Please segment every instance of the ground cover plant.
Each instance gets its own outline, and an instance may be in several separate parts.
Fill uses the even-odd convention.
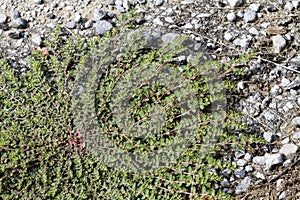
[[[224,87],[219,87],[220,91],[212,94],[209,88],[217,85],[208,83],[203,74],[212,65],[218,66],[218,77],[223,77],[227,74],[236,74],[243,73],[233,65],[227,66],[216,61],[201,65],[183,64],[184,70],[181,74],[188,79],[197,95],[197,105],[201,113],[200,122],[194,134],[194,140],[175,161],[166,166],[144,173],[136,173],[111,167],[100,160],[85,144],[84,138],[77,132],[74,117],[72,99],[77,88],[78,75],[83,68],[86,60],[90,52],[97,47],[106,45],[110,38],[134,28],[135,16],[132,12],[121,17],[118,27],[102,37],[96,37],[85,40],[79,37],[73,39],[66,39],[64,30],[57,26],[50,38],[44,42],[45,47],[43,51],[33,51],[32,57],[29,58],[30,70],[24,74],[17,74],[6,59],[1,59],[0,94],[0,193],[1,199],[165,199],[231,199],[213,186],[221,181],[218,171],[226,167],[233,168],[222,159],[222,155],[229,153],[232,149],[254,140],[255,138],[243,138],[231,134],[232,130],[242,130],[246,127],[237,120],[240,115],[233,111],[223,112],[225,119],[224,123],[214,128],[208,124],[215,116],[211,109],[212,102],[223,101],[225,97],[217,93],[224,89],[229,90],[235,85],[229,81],[224,81]],[[158,102],[166,108],[167,118],[172,120],[165,121],[163,131],[143,139],[128,136],[124,131],[120,131],[112,119],[112,110],[107,99],[112,93],[116,78],[128,70],[142,64],[156,63],[165,64],[174,70],[178,69],[178,65],[167,62],[183,49],[175,49],[166,55],[162,49],[148,50],[142,53],[137,49],[133,49],[110,65],[110,70],[98,82],[96,97],[96,106],[98,122],[106,132],[106,138],[117,144],[125,150],[136,152],[150,151],[159,149],[175,137],[173,133],[177,128],[181,113],[176,96],[165,87],[161,85],[146,85],[138,89],[130,102],[131,116],[138,124],[142,120],[146,121],[151,113],[151,106],[154,102]],[[207,148],[202,140],[209,134],[213,134],[215,143],[211,144],[208,153],[203,155],[203,148]],[[234,61],[244,63],[248,62],[247,57]],[[180,45],[180,39],[174,45]]]

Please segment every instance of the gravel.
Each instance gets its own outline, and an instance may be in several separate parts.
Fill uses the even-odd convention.
[[[196,1],[156,0],[152,1],[142,0],[131,1],[127,0],[110,0],[96,1],[89,0],[77,1],[73,0],[52,2],[48,1],[36,0],[29,2],[22,0],[16,1],[0,1],[0,56],[8,59],[16,72],[25,73],[29,67],[26,59],[31,53],[32,49],[43,48],[43,40],[47,38],[52,28],[57,24],[77,32],[83,37],[101,36],[111,30],[120,14],[135,8],[144,15],[137,23],[143,23],[154,29],[176,31],[187,35],[210,53],[214,59],[225,62],[244,53],[255,51],[259,53],[243,68],[246,75],[232,78],[239,81],[236,90],[237,97],[227,102],[229,106],[245,114],[241,120],[249,126],[250,134],[260,136],[265,140],[265,144],[251,147],[255,150],[238,149],[226,159],[230,159],[238,167],[233,171],[226,169],[220,172],[224,178],[220,186],[224,192],[240,196],[261,180],[270,180],[279,168],[288,168],[296,157],[300,143],[300,119],[299,115],[300,105],[300,55],[299,0],[266,2],[262,0],[249,4],[249,1],[238,0],[216,1]],[[288,190],[279,192],[275,199],[284,199],[288,194]],[[164,41],[175,35],[165,35]],[[72,38],[72,34],[65,35]]]

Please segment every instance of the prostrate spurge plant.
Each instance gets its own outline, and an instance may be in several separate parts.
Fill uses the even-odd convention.
[[[214,129],[206,123],[212,119],[214,113],[209,113],[212,101],[222,100],[222,96],[211,94],[208,88],[212,86],[201,76],[206,66],[194,66],[190,63],[181,66],[185,71],[181,73],[190,83],[197,96],[198,107],[201,111],[200,123],[193,135],[194,141],[176,161],[167,166],[145,173],[139,174],[129,173],[110,167],[98,160],[94,153],[84,146],[85,140],[76,132],[72,107],[72,100],[78,75],[84,66],[85,60],[91,50],[103,45],[112,37],[120,34],[121,30],[125,32],[134,27],[134,15],[131,13],[122,17],[118,27],[103,37],[97,37],[85,40],[78,37],[72,40],[65,38],[63,29],[57,27],[50,38],[44,44],[50,55],[35,50],[30,60],[30,70],[24,74],[16,74],[7,61],[2,59],[0,63],[1,68],[0,87],[0,197],[4,199],[175,199],[201,199],[205,197],[211,197],[215,199],[231,199],[228,195],[222,194],[221,190],[214,190],[214,184],[219,183],[221,179],[217,172],[226,167],[232,167],[221,160],[222,147],[228,144],[236,145],[237,138],[227,133],[230,128],[242,128],[241,124],[235,122],[236,113],[226,114],[225,125]],[[166,119],[161,133],[143,139],[131,137],[117,128],[112,119],[108,98],[112,94],[113,86],[116,82],[116,77],[128,70],[142,64],[146,65],[152,63],[165,64],[174,70],[179,66],[164,61],[170,61],[176,52],[170,52],[164,55],[162,49],[153,49],[142,53],[137,50],[128,51],[122,59],[110,65],[110,69],[116,69],[108,72],[100,79],[96,97],[98,122],[109,133],[106,137],[125,150],[139,152],[157,150],[166,145],[176,134],[176,127],[180,119],[180,107],[175,95],[166,87],[161,85],[146,85],[138,89],[130,102],[130,116],[137,124],[146,123],[150,116],[152,103],[158,103],[166,109]],[[203,138],[207,135],[215,132],[216,143],[211,144],[210,153],[203,156]],[[220,66],[219,75],[223,74],[225,70],[221,64],[215,63]]]

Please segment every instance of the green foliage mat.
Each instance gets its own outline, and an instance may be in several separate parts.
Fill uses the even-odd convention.
[[[211,127],[199,124],[199,128],[195,132],[195,141],[176,161],[167,166],[143,173],[130,173],[110,167],[97,158],[94,153],[84,146],[84,139],[76,133],[72,108],[72,96],[77,75],[82,68],[89,52],[98,45],[105,44],[109,38],[123,31],[134,28],[134,19],[132,13],[124,15],[116,28],[103,37],[97,37],[86,40],[77,37],[73,40],[65,39],[60,28],[56,28],[51,37],[44,44],[49,53],[35,51],[29,60],[30,70],[24,74],[17,74],[3,58],[0,63],[1,70],[0,85],[0,199],[7,199],[169,199],[201,199],[205,197],[211,197],[217,199],[231,199],[228,195],[222,194],[221,190],[214,190],[214,185],[222,180],[218,172],[225,167],[231,167],[229,163],[221,161],[222,147],[228,144],[236,145],[237,138],[228,134],[226,130],[244,127],[235,120],[238,115],[233,112],[226,114],[226,120],[220,129],[212,131]],[[170,95],[166,101],[166,89],[160,86],[140,88],[137,92],[137,97],[130,102],[133,109],[131,116],[137,121],[144,118],[150,108],[148,104],[139,104],[141,99],[150,98],[154,101],[163,99],[167,105],[174,96]],[[202,122],[211,119],[211,115],[203,112],[211,105],[211,102],[221,97],[205,94],[206,86],[198,76],[201,72],[201,68],[197,69],[185,66],[187,70],[183,73],[193,81],[194,88],[202,98],[198,105],[202,113]],[[125,149],[141,151],[148,147],[158,147],[173,138],[160,136],[150,138],[148,142],[143,141],[127,144],[123,136],[106,136]],[[99,123],[111,131],[117,131],[111,124],[109,115],[110,111],[105,102],[99,100],[97,104]],[[146,53],[142,60],[129,60],[136,55],[134,52],[122,60],[123,68],[135,66],[133,62],[142,62],[146,63],[159,62],[159,51]],[[200,155],[205,146],[201,145],[203,138],[207,133],[218,132],[217,143],[211,145],[210,154]],[[99,91],[109,95],[111,88],[108,83],[114,79],[110,78],[100,82]],[[178,115],[175,99],[168,109],[168,117]],[[176,126],[175,122],[166,124],[166,133]],[[219,65],[220,75],[227,71],[227,66]],[[134,148],[138,142],[144,148]],[[227,86],[232,86],[232,83],[226,82]]]

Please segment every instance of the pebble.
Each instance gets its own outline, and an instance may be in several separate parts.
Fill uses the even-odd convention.
[[[284,160],[283,159],[282,153],[281,155],[280,153],[272,154],[266,153],[264,156],[266,165],[266,169],[269,170],[274,166],[280,164],[282,164]]]
[[[294,125],[299,127],[300,125],[300,117],[296,117],[294,118],[293,118],[292,122]]]
[[[247,23],[251,23],[256,21],[257,17],[257,16],[256,12],[255,12],[251,10],[244,13],[244,21]]]
[[[272,39],[274,53],[279,53],[286,47],[287,43],[285,39],[280,35],[275,35],[277,36],[272,36],[271,40]]]
[[[236,14],[233,12],[229,13],[228,13],[226,17],[228,21],[232,22],[236,20]]]
[[[31,40],[33,45],[37,46],[41,46],[42,42],[42,39],[40,35],[35,35],[31,38],[33,39]]]
[[[94,25],[94,29],[96,34],[101,35],[103,35],[112,29],[113,27],[111,23],[105,20],[99,20],[101,21],[97,21]]]
[[[227,0],[230,6],[233,7],[237,7],[242,5],[243,4],[243,0]]]
[[[76,22],[73,20],[68,22],[64,25],[68,28],[71,29],[77,28],[76,27]]]
[[[16,19],[15,19],[11,25],[13,28],[22,29],[23,29],[27,28],[27,24],[26,20],[25,20],[22,18],[18,18]]]
[[[251,10],[255,12],[259,12],[261,5],[259,4],[254,3],[250,5],[249,8]]]
[[[299,140],[300,138],[300,132],[298,132],[293,135],[293,139]]]
[[[263,156],[255,156],[253,159],[253,163],[260,165],[265,165],[266,164],[265,157]]]
[[[249,33],[253,35],[259,35],[259,32],[256,28],[252,27],[249,29]]]
[[[274,137],[274,133],[270,132],[264,132],[263,136],[266,141],[270,143],[271,142],[273,142],[275,138]]]
[[[156,6],[161,6],[164,2],[164,0],[154,0],[155,7]]]
[[[271,88],[270,93],[271,96],[276,96],[282,93],[282,90],[280,86],[276,85],[275,85]]]
[[[247,191],[247,190],[251,183],[251,177],[249,176],[245,177],[241,182],[241,183],[236,186],[235,190],[235,194],[240,194]]]
[[[291,11],[295,8],[294,7],[292,3],[291,2],[287,2],[284,7],[286,10]]]
[[[106,16],[107,12],[103,10],[99,9],[94,9],[94,11],[93,15],[95,20],[101,20]]]
[[[245,175],[245,170],[243,169],[237,169],[234,171],[234,175],[238,178],[242,178],[245,177],[246,173]]]
[[[286,144],[284,145],[283,145],[281,149],[280,148],[279,153],[284,154],[288,159],[292,159],[295,155],[298,150],[298,146],[297,146],[294,144]]]
[[[246,166],[247,165],[247,161],[243,159],[238,159],[240,160],[237,160],[236,164],[237,162],[237,166],[242,167]]]
[[[13,11],[11,14],[12,19],[15,19],[13,20],[20,18],[21,18],[21,16],[19,12],[17,11]]]
[[[4,14],[0,14],[0,24],[5,23],[7,20],[7,16]]]

